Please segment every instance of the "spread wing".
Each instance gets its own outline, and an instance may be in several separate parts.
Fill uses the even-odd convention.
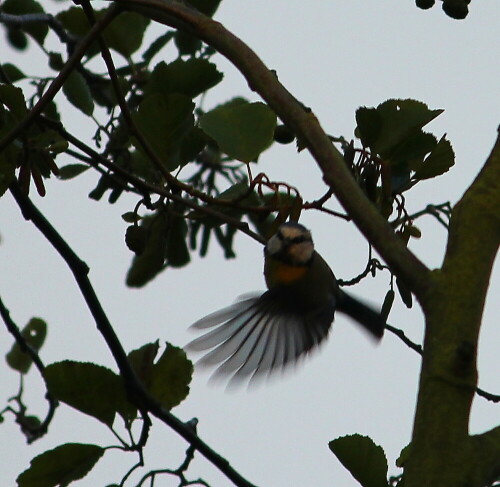
[[[209,315],[193,324],[192,329],[211,329],[203,335],[189,343],[186,348],[193,351],[209,351],[197,362],[204,366],[217,366],[214,376],[230,376],[230,382],[247,379],[252,379],[262,375],[267,375],[297,361],[301,357],[323,341],[327,335],[334,317],[334,301],[323,309],[312,313],[300,308],[299,304],[288,295],[276,290],[269,290],[263,294],[248,297],[228,307]]]

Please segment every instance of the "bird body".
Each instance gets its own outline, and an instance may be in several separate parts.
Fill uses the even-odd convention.
[[[186,348],[197,351],[209,350],[199,362],[203,365],[217,365],[216,375],[230,376],[232,381],[250,379],[276,371],[296,361],[322,342],[328,335],[336,310],[346,313],[378,339],[382,338],[385,322],[379,313],[340,289],[332,270],[319,253],[315,251],[310,231],[298,223],[289,222],[281,225],[275,235],[270,238],[264,250],[264,275],[268,289],[265,293],[246,298],[230,306],[205,317],[193,324],[192,328],[211,330],[190,343]]]

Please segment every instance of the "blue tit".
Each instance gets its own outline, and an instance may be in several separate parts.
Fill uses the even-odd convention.
[[[198,361],[201,366],[217,366],[214,376],[229,376],[231,381],[251,380],[263,375],[267,375],[297,361],[324,341],[330,331],[336,309],[351,317],[377,339],[382,337],[386,323],[380,313],[341,290],[330,267],[315,249],[310,231],[298,223],[289,222],[281,225],[276,233],[268,241],[264,251],[265,260],[264,273],[268,290],[262,294],[248,296],[232,305],[209,315],[194,323],[192,328],[208,331],[188,344],[186,349],[194,351],[209,351]]]

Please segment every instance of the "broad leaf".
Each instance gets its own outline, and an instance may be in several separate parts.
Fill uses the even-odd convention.
[[[205,59],[197,58],[193,58],[185,61],[180,58],[169,64],[162,62],[155,66],[147,87],[147,93],[180,93],[192,98],[196,97],[214,86],[222,80],[223,74],[217,70],[216,66]]]
[[[45,370],[44,375],[49,390],[56,398],[82,412],[94,417],[108,426],[112,426],[116,412],[123,409],[123,405],[126,400],[121,378],[109,369],[95,364],[70,361],[64,361],[48,365]]]
[[[276,124],[276,115],[268,106],[260,102],[252,103],[227,104],[216,108],[200,117],[200,126],[206,133],[216,141],[221,150],[233,158],[246,162],[254,161],[273,141],[274,131]]]
[[[3,104],[12,114],[16,121],[20,121],[23,120],[27,113],[27,109],[25,100],[24,95],[22,89],[11,85],[5,84],[0,84],[0,104]],[[10,127],[11,129],[14,127]]]
[[[30,463],[30,467],[19,475],[17,479],[17,483],[18,487],[47,487],[66,486],[76,480],[83,478],[94,466],[104,453],[105,449],[99,446],[91,444],[87,444],[67,443],[45,452],[35,457]]]
[[[414,176],[415,179],[426,179],[438,176],[448,171],[454,164],[454,151],[449,141],[443,136],[427,158],[416,169]]]
[[[150,21],[145,16],[131,12],[122,12],[105,30],[103,36],[108,46],[128,58],[136,51],[138,50],[142,43],[145,31]],[[102,16],[105,11],[100,11],[98,17]]]
[[[153,372],[154,362],[159,349],[159,342],[158,341],[144,345],[138,349],[131,351],[128,355],[128,359],[138,378],[144,385],[146,389],[149,389]]]
[[[161,159],[167,170],[173,171],[181,164],[189,162],[181,158],[181,151],[183,140],[187,136],[194,126],[194,118],[193,113],[194,105],[190,99],[184,95],[177,94],[165,95],[157,93],[147,97],[140,104],[137,112],[133,114],[134,119],[141,131],[142,135],[146,138],[158,157]],[[134,144],[138,150],[143,151],[141,144],[135,139]]]
[[[383,449],[379,446],[375,444],[371,438],[357,434],[341,437],[334,440],[329,443],[329,447],[343,465],[363,487],[388,487],[387,476],[388,469],[386,456]]]
[[[356,134],[361,140],[364,146],[370,147],[374,151],[387,159],[391,158],[392,152],[396,147],[439,115],[444,110],[430,110],[426,104],[412,99],[400,100],[391,99],[384,102],[376,108],[361,107],[356,112],[357,129]]]
[[[191,381],[193,370],[193,365],[187,358],[184,350],[167,343],[167,347],[157,362],[154,366],[149,391],[165,408],[170,409],[176,406],[186,398],[189,392],[189,384]]]

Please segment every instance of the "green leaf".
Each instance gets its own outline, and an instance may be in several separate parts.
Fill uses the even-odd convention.
[[[128,354],[128,359],[137,376],[144,385],[146,389],[150,388],[153,373],[154,361],[157,355],[159,348],[159,344],[158,340],[152,343],[146,344],[139,348],[132,351]]]
[[[26,78],[26,75],[16,66],[10,63],[6,63],[2,65],[2,69],[6,76],[9,81],[9,82],[14,83],[22,79]]]
[[[217,70],[216,66],[205,59],[197,58],[192,58],[186,61],[179,58],[169,64],[161,62],[155,66],[147,86],[146,93],[180,93],[192,98],[197,96],[211,88],[220,82],[223,78],[223,74]]]
[[[172,345],[167,342],[167,347],[153,368],[149,391],[165,408],[170,409],[176,406],[186,398],[189,392],[189,385],[191,381],[193,370],[193,365],[191,361],[187,359],[185,352],[181,349]]]
[[[21,332],[21,334],[27,344],[31,346],[36,351],[40,350],[45,340],[47,332],[47,326],[45,321],[39,318],[32,318]],[[27,373],[31,367],[32,361],[31,357],[21,349],[17,341],[6,355],[6,361],[11,368],[18,371],[23,374]]]
[[[274,130],[276,125],[276,115],[268,106],[260,102],[246,103],[225,105],[218,107],[202,116],[200,120],[200,127],[219,144],[220,149],[231,157],[245,162],[249,162],[256,159],[273,141]]]
[[[3,12],[17,15],[30,14],[34,13],[37,14],[44,13],[44,10],[40,4],[34,0],[7,0],[3,2],[1,7]],[[48,32],[48,25],[44,22],[33,22],[35,23],[24,24],[22,28],[24,32],[28,33],[30,35],[41,45],[43,45],[46,36]]]
[[[45,368],[44,376],[49,390],[56,398],[82,412],[94,417],[110,427],[112,426],[116,412],[121,409],[123,404],[126,400],[121,378],[111,370],[95,364],[71,361],[64,361],[51,364]]]
[[[90,168],[90,166],[82,164],[69,164],[64,166],[59,169],[58,177],[62,180],[67,180],[72,179],[76,177],[84,172]]]
[[[7,40],[11,47],[18,50],[22,51],[28,48],[28,38],[24,32],[15,28],[9,27],[7,29]]]
[[[415,171],[414,178],[422,180],[438,176],[448,171],[454,164],[454,151],[449,141],[443,136],[427,158],[423,162]]]
[[[184,139],[194,127],[194,118],[193,113],[194,105],[190,98],[179,94],[164,95],[160,94],[153,94],[144,99],[139,106],[137,112],[132,115],[142,134],[148,141],[169,172],[175,170],[178,166],[187,162],[181,159],[181,148]],[[133,144],[142,152],[142,145],[135,139]]]
[[[110,49],[114,49],[125,57],[130,57],[134,52],[138,50],[142,43],[145,31],[150,21],[147,17],[133,12],[122,12],[105,30],[103,34],[105,40]],[[99,12],[98,18],[100,18],[108,9]]]
[[[35,457],[30,463],[30,467],[19,475],[17,479],[17,483],[18,487],[47,487],[66,486],[76,480],[83,478],[94,466],[104,453],[105,449],[99,446],[90,444],[66,443],[43,453]]]
[[[0,84],[0,103],[4,105],[13,115],[16,121],[20,121],[23,120],[27,113],[27,109],[25,100],[24,95],[22,89],[11,85],[5,84]]]
[[[92,115],[94,108],[94,102],[88,85],[82,75],[76,71],[73,70],[63,85],[62,90],[69,102],[88,116]]]
[[[383,157],[389,159],[394,148],[412,134],[419,131],[427,124],[443,112],[443,110],[430,110],[426,104],[415,100],[408,99],[402,100],[390,99],[379,105],[376,109],[364,107],[359,108],[356,112],[357,129],[356,133],[360,138],[364,146],[369,147]]]
[[[162,214],[157,214],[146,216],[142,219],[140,227],[145,228],[149,230],[149,238],[142,253],[134,257],[132,264],[127,274],[126,283],[129,287],[141,287],[145,285],[164,269],[164,265],[166,253],[167,237],[168,226],[166,217]]]
[[[185,31],[181,30],[177,30],[174,35],[174,42],[179,52],[179,56],[187,55],[194,56],[197,52],[201,50],[202,46],[201,40],[197,37]]]
[[[371,438],[357,434],[347,436],[338,438],[329,442],[329,447],[343,465],[363,487],[388,487],[387,476],[388,467],[386,457],[383,449],[379,446],[375,444]]]

